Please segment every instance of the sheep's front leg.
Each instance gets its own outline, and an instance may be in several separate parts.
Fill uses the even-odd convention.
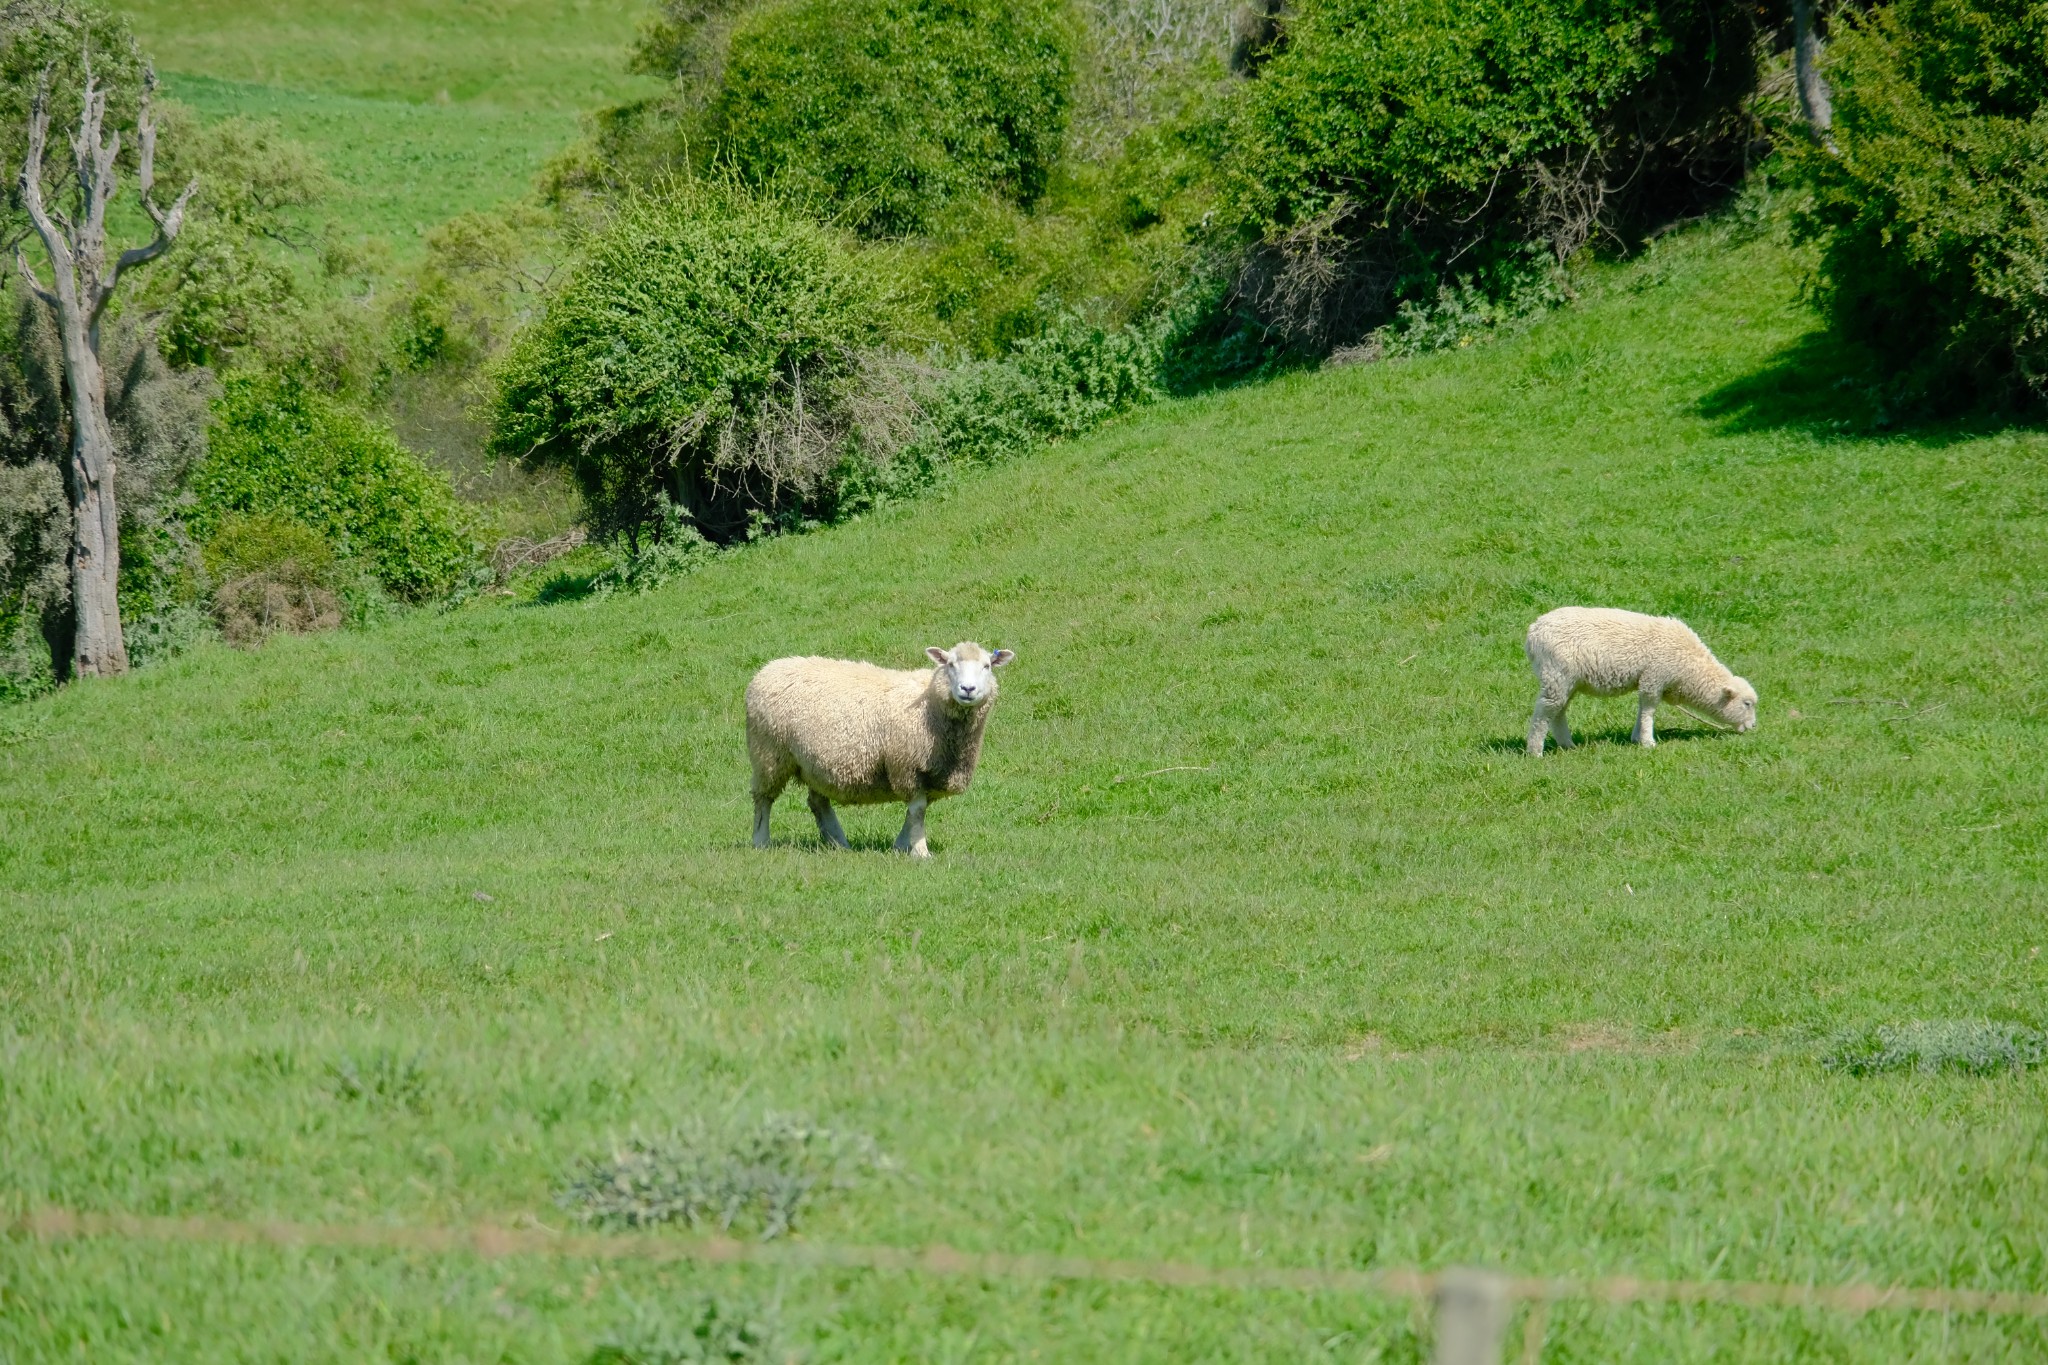
[[[754,799],[754,823],[752,841],[755,848],[768,848],[770,843],[770,815],[775,797],[756,795]]]
[[[810,791],[807,801],[816,821],[821,838],[827,845],[843,849],[851,848],[849,842],[828,798],[816,791]]]
[[[912,798],[908,804],[905,823],[894,845],[896,851],[917,858],[927,858],[931,856],[928,848],[925,827],[925,816],[928,804],[928,796],[921,792]]]
[[[1639,716],[1632,735],[1633,741],[1645,748],[1655,747],[1656,741],[1654,734],[1654,713],[1659,699],[1657,694],[1645,691],[1639,694]]]

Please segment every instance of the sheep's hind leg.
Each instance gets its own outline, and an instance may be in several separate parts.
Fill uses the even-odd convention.
[[[1540,693],[1532,715],[1527,736],[1527,750],[1530,755],[1540,757],[1544,751],[1544,743],[1546,732],[1555,739],[1559,748],[1565,750],[1574,747],[1565,713],[1570,697],[1569,692],[1559,695],[1547,687]]]
[[[928,796],[919,792],[908,804],[905,823],[894,845],[896,851],[917,858],[930,858],[925,829],[925,816],[928,805]]]
[[[851,848],[847,837],[828,798],[814,790],[809,793],[808,803],[816,821],[821,839],[828,845],[843,849]]]
[[[776,773],[770,770],[766,781],[761,780],[761,770],[757,768],[753,792],[754,808],[753,847],[766,849],[770,844],[770,816],[772,808],[789,780],[789,772]]]

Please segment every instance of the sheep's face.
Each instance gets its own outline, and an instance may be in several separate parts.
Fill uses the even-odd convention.
[[[954,705],[970,708],[984,705],[995,697],[999,687],[993,670],[1009,662],[1016,656],[1010,649],[1000,649],[991,653],[972,642],[963,642],[950,651],[936,647],[927,648],[927,654],[937,667],[935,682],[945,689],[948,698]]]
[[[1757,721],[1757,693],[1753,686],[1743,679],[1735,677],[1731,686],[1724,687],[1719,700],[1718,710],[1722,718],[1734,727],[1737,732],[1747,732],[1755,728]]]

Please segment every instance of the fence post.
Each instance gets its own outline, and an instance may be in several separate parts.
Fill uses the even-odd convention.
[[[1441,1273],[1435,1297],[1435,1334],[1434,1365],[1500,1365],[1511,1305],[1505,1278],[1490,1271],[1455,1266]]]

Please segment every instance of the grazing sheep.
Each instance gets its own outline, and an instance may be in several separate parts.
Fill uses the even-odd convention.
[[[767,847],[771,806],[793,776],[809,789],[809,806],[826,843],[845,849],[849,844],[831,804],[908,803],[907,816],[894,848],[918,858],[929,857],[924,821],[929,802],[966,791],[973,777],[997,683],[993,670],[1016,657],[1009,648],[989,652],[974,642],[963,642],[950,651],[933,646],[925,651],[936,666],[928,670],[889,670],[863,662],[807,657],[784,658],[766,664],[749,683],[745,699],[755,814],[753,845]]]
[[[1529,627],[1524,649],[1541,685],[1527,735],[1527,752],[1539,757],[1544,751],[1546,729],[1564,750],[1574,747],[1565,713],[1572,698],[1582,693],[1605,697],[1635,692],[1639,699],[1639,715],[1632,738],[1643,747],[1654,747],[1653,715],[1660,700],[1696,707],[1742,733],[1756,726],[1757,693],[1751,685],[1725,668],[1683,621],[1608,608],[1563,607],[1544,614]]]

